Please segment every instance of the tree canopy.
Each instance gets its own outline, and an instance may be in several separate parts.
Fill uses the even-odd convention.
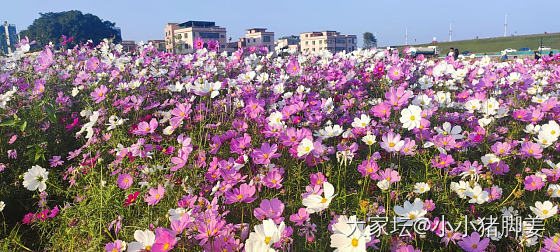
[[[120,32],[113,22],[105,21],[94,15],[90,14],[85,14],[76,10],[60,12],[39,13],[40,17],[33,22],[28,28],[20,33],[21,37],[27,36],[31,40],[35,40],[39,49],[52,42],[57,45],[62,42],[62,35],[69,37],[73,37],[72,43],[83,43],[91,39],[95,45],[106,38],[111,39],[116,43],[121,42]]]
[[[363,35],[364,42],[364,46],[365,48],[369,48],[377,46],[377,40],[375,36],[370,32],[365,32]]]

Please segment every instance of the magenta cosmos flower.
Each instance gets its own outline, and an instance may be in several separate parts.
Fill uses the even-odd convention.
[[[98,103],[104,100],[105,99],[108,92],[108,88],[104,85],[101,85],[101,86],[95,89],[93,93],[92,91],[91,94],[92,98],[95,103]]]
[[[232,190],[225,193],[226,200],[225,202],[226,204],[230,204],[240,202],[244,202],[249,203],[253,202],[256,198],[257,197],[251,197],[255,194],[256,188],[245,183],[246,184],[241,184],[239,188],[235,188]]]
[[[307,212],[305,208],[300,208],[297,213],[294,214],[290,216],[290,221],[294,222],[296,226],[302,226],[304,222],[308,219],[309,219],[310,214]]]
[[[458,245],[462,247],[465,250],[469,252],[480,252],[484,251],[487,247],[489,243],[489,238],[486,238],[482,240],[480,240],[480,236],[478,232],[473,232],[470,236],[464,237],[462,241],[458,242]]]
[[[155,241],[151,249],[152,251],[165,252],[169,251],[174,248],[174,247],[178,241],[176,237],[176,232],[163,228],[156,228],[156,232]]]
[[[127,174],[120,174],[117,179],[117,185],[122,189],[128,189],[133,183],[133,179],[131,175]]]
[[[271,145],[267,142],[263,143],[260,149],[255,149],[251,156],[252,157],[255,164],[270,164],[272,158],[276,158],[280,156],[280,154],[276,153],[277,149],[277,145],[275,144]]]
[[[534,175],[529,175],[531,176],[527,176],[524,181],[525,189],[525,190],[532,191],[541,189],[545,184],[542,179],[541,177]]]
[[[88,70],[92,71],[96,70],[100,63],[99,59],[96,57],[92,57],[87,60],[86,66]]]
[[[159,184],[157,189],[153,188],[152,187],[149,191],[149,195],[145,200],[148,204],[149,205],[155,205],[163,198],[165,191],[164,187],[160,184]]]
[[[204,46],[204,40],[202,38],[198,37],[194,40],[194,41],[193,45],[194,49],[202,49]]]

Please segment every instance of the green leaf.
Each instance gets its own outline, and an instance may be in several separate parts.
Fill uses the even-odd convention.
[[[50,103],[46,103],[44,106],[46,110],[49,121],[51,121],[53,123],[57,122],[56,121],[56,116],[54,108]]]
[[[17,121],[15,120],[11,120],[7,121],[0,123],[0,127],[7,127],[5,126],[11,127],[16,125]]]
[[[27,121],[23,121],[25,122],[22,124],[21,123],[20,129],[22,133],[25,131],[27,125]]]

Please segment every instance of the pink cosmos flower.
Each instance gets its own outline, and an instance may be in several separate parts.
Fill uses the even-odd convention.
[[[255,149],[251,155],[255,164],[270,164],[272,158],[275,158],[280,157],[280,153],[276,153],[277,149],[277,145],[276,144],[270,145],[270,144],[266,142],[264,143],[263,143],[260,149]]]
[[[133,131],[134,134],[139,135],[145,135],[154,133],[158,126],[158,121],[154,118],[152,118],[149,123],[145,121],[139,123],[137,129]]]
[[[373,116],[380,118],[388,118],[391,114],[391,106],[387,102],[383,102],[374,106],[370,109],[370,113],[374,115]]]
[[[268,172],[263,181],[264,182],[266,187],[271,188],[279,189],[282,188],[282,184],[281,183],[283,179],[282,174],[283,176],[283,171],[281,172],[277,169],[276,168]]]
[[[379,169],[377,162],[372,158],[370,156],[368,159],[363,161],[359,166],[358,164],[358,170],[362,175],[364,177],[368,177],[368,176],[373,180],[377,180],[379,177],[377,173]]]
[[[382,148],[388,152],[399,152],[403,145],[404,145],[404,141],[401,140],[401,138],[400,134],[392,132],[390,132],[382,136],[382,141],[380,144],[381,148]]]
[[[304,222],[309,219],[310,214],[306,211],[306,208],[300,208],[297,213],[294,214],[290,216],[290,221],[294,222],[296,226],[303,226]]]
[[[403,72],[401,67],[397,66],[391,66],[393,67],[389,68],[388,73],[387,72],[389,78],[392,80],[398,80],[402,78],[403,76]]]
[[[511,150],[511,146],[509,143],[505,142],[496,142],[491,148],[495,155],[496,154],[498,156],[504,156],[509,155]]]
[[[96,57],[92,57],[87,60],[86,66],[89,71],[93,71],[97,69],[100,63],[99,59]]]
[[[104,246],[106,252],[113,252],[120,251],[124,251],[125,247],[126,246],[124,242],[120,240],[115,240],[114,242],[108,243]]]
[[[469,252],[483,252],[488,246],[489,242],[489,238],[486,238],[482,240],[480,240],[480,234],[477,232],[473,232],[470,236],[464,237],[463,240],[458,242],[458,245],[465,250]]]
[[[392,170],[390,167],[379,173],[379,179],[382,180],[386,180],[390,182],[391,184],[397,182],[398,182],[402,179],[401,178],[399,175],[398,171]]]
[[[61,156],[54,156],[50,159],[49,160],[51,169],[52,167],[56,167],[61,165],[65,162],[61,160]]]
[[[545,184],[541,177],[534,175],[529,175],[531,176],[527,176],[524,181],[525,189],[529,191],[540,190]]]
[[[153,188],[152,187],[149,191],[149,196],[145,198],[145,202],[147,202],[149,206],[150,205],[155,205],[163,198],[165,191],[164,187],[160,184],[159,184],[157,189]]]
[[[202,38],[198,37],[194,40],[194,41],[193,45],[194,49],[199,50],[197,49],[202,49],[204,46],[204,40]]]
[[[281,223],[284,219],[282,215],[284,209],[284,205],[283,202],[276,198],[274,199],[269,200],[267,199],[263,199],[260,204],[260,207],[254,209],[254,216],[260,221],[261,221],[268,218],[274,220],[274,221],[277,225]]]
[[[324,176],[322,172],[318,172],[310,175],[310,181],[312,186],[318,185],[322,186],[323,183],[327,181],[326,177]]]
[[[161,227],[156,229],[156,232],[155,241],[151,249],[155,252],[165,252],[169,251],[174,248],[174,247],[178,241],[176,237],[176,232]]]
[[[249,203],[253,202],[256,198],[257,197],[252,197],[255,193],[256,189],[255,186],[247,185],[249,184],[243,183],[245,184],[241,184],[239,188],[234,188],[233,190],[226,192],[225,197],[226,197],[225,204],[230,204],[240,202],[244,202]]]
[[[93,93],[92,91],[91,94],[92,98],[95,103],[99,103],[104,100],[105,100],[106,97],[108,92],[108,88],[104,85],[101,85],[101,86],[95,89]]]
[[[131,175],[125,173],[123,174],[119,174],[118,178],[117,179],[117,185],[122,189],[128,189],[133,183],[133,179]]]
[[[299,73],[300,69],[299,62],[295,60],[291,60],[287,65],[287,73],[291,75],[295,75]]]
[[[523,142],[521,146],[520,153],[526,158],[531,157],[531,156],[537,159],[539,159],[542,157],[542,153],[543,149],[541,148],[539,144],[531,142]]]

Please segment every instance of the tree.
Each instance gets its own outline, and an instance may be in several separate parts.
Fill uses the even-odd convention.
[[[364,48],[369,48],[376,47],[377,45],[377,40],[375,36],[370,32],[366,32],[363,34],[364,44]]]
[[[39,13],[40,17],[33,22],[28,28],[20,33],[21,37],[27,36],[31,40],[37,41],[36,48],[41,49],[50,42],[58,46],[62,41],[62,35],[73,38],[72,44],[84,43],[91,39],[96,46],[99,43],[104,39],[113,39],[113,42],[117,43],[121,42],[121,38],[120,31],[113,22],[105,21],[94,15],[90,14],[82,14],[82,12],[75,10],[60,12]]]

